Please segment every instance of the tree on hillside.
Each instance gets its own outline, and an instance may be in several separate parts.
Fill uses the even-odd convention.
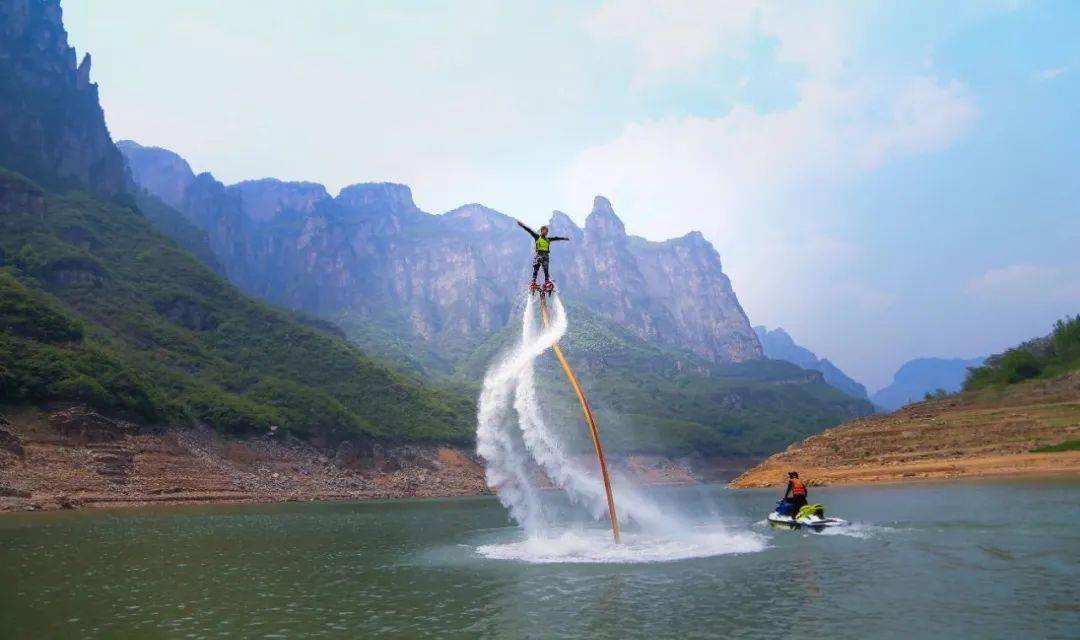
[[[964,390],[973,390],[993,385],[1012,384],[1035,378],[1053,378],[1080,369],[1080,315],[1057,320],[1051,335],[1031,340],[997,355],[990,357],[984,365],[970,369],[964,385]]]

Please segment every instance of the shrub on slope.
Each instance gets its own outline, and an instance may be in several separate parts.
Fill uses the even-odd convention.
[[[1059,320],[1055,325],[1053,331],[1048,337],[1032,340],[989,358],[984,366],[971,369],[964,385],[964,390],[975,390],[996,385],[1012,384],[1035,378],[1053,378],[1080,369],[1080,315]]]

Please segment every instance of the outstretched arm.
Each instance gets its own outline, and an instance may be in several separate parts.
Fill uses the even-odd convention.
[[[564,237],[552,236],[547,239],[552,242],[561,241],[568,241],[571,239],[568,237]]]
[[[791,493],[793,486],[792,488],[792,483],[789,481],[787,488],[784,495],[784,499],[787,499]]]
[[[516,221],[519,227],[523,228],[527,232],[535,239],[540,235],[520,221]]]

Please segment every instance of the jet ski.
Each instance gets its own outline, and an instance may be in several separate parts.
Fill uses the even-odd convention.
[[[821,531],[827,528],[846,525],[847,521],[837,518],[825,517],[824,506],[820,504],[808,504],[800,508],[797,514],[791,514],[791,505],[784,500],[780,500],[775,511],[767,515],[767,519],[770,525],[775,528],[784,528],[797,530],[805,528],[817,531]]]

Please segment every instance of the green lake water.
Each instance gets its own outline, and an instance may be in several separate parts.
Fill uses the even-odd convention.
[[[628,526],[626,546],[611,548],[605,531],[567,515],[567,531],[527,542],[495,498],[393,502],[187,507],[148,510],[0,515],[0,638],[757,638],[761,637],[878,638],[1080,638],[1080,483],[1067,481],[932,484],[814,490],[811,498],[853,524],[844,531],[819,534],[769,530],[762,522],[777,492],[728,490],[717,486],[653,489],[649,496],[683,515],[670,533],[646,534]]]

